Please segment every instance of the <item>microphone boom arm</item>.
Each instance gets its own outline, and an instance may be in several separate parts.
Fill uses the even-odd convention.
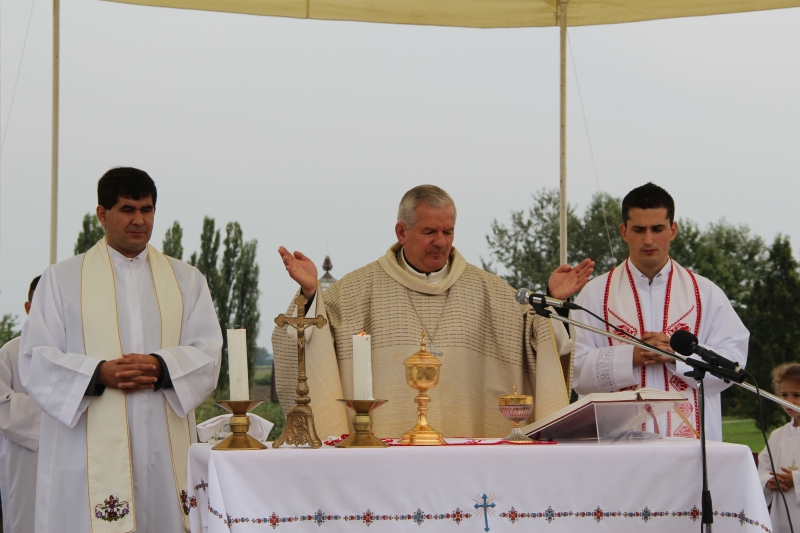
[[[736,376],[742,376],[736,372],[717,367],[713,367],[702,361],[684,356],[680,354],[667,352],[648,345],[639,340],[615,334],[557,314],[537,305],[532,307],[536,313],[592,332],[613,339],[679,360],[694,368],[701,368],[721,379],[728,381],[732,381],[737,385],[753,393],[761,396],[793,411],[800,412],[800,406],[795,405],[761,389],[757,389],[748,383],[737,380]]]

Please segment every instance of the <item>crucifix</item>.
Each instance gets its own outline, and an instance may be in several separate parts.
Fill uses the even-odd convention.
[[[275,323],[282,328],[286,326],[292,327],[297,331],[298,371],[295,406],[290,410],[286,417],[284,429],[280,437],[273,442],[273,449],[285,444],[293,444],[297,446],[305,444],[309,444],[311,448],[320,448],[322,443],[316,432],[310,401],[305,364],[305,337],[304,332],[306,328],[316,326],[319,330],[328,323],[322,315],[312,318],[305,318],[305,306],[308,300],[301,292],[294,301],[297,307],[297,317],[286,317],[283,313],[275,318]]]

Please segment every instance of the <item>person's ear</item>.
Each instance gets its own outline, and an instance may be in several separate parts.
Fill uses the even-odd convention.
[[[670,241],[674,241],[678,233],[678,223],[674,221],[671,225],[671,236]]]
[[[107,222],[106,215],[107,211],[106,208],[101,205],[98,205],[96,209],[96,214],[100,223],[103,227],[106,227]]]
[[[625,223],[621,223],[620,226],[620,233],[622,238],[624,242],[628,243],[627,234],[627,227]]]
[[[407,230],[406,225],[402,222],[397,222],[395,229],[396,236],[399,244],[404,245]]]
[[[27,302],[27,300],[24,304],[26,315],[29,314],[31,306],[31,302]]]

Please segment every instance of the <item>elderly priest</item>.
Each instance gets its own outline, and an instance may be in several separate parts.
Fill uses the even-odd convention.
[[[448,436],[505,436],[510,426],[498,411],[498,397],[512,392],[514,386],[535,398],[534,418],[539,419],[569,404],[572,344],[563,326],[539,317],[515,301],[513,288],[496,276],[466,262],[453,245],[456,214],[455,202],[444,190],[428,184],[412,188],[401,199],[395,231],[398,241],[379,259],[343,277],[323,293],[318,287],[316,266],[303,253],[278,249],[287,270],[309,302],[306,316],[323,315],[329,323],[320,330],[306,330],[306,362],[311,401],[318,434],[323,438],[348,432],[348,417],[338,398],[353,398],[353,335],[364,331],[371,335],[374,397],[390,401],[373,413],[373,432],[379,437],[398,437],[414,425],[416,406],[413,401],[416,391],[407,386],[403,361],[420,348],[420,331],[424,330],[427,347],[443,361],[439,385],[427,393],[432,397],[427,417],[432,427]],[[296,333],[276,327],[272,337],[278,391],[284,410],[293,406],[297,367]],[[587,259],[575,268],[563,265],[549,278],[551,296],[566,299],[586,284],[594,264]],[[287,314],[297,313],[293,303]]]
[[[188,528],[184,503],[188,447],[194,428],[193,410],[216,386],[223,340],[206,281],[198,269],[164,255],[149,245],[155,214],[156,186],[147,173],[131,168],[110,169],[99,181],[97,215],[107,235],[87,252],[53,265],[43,272],[21,340],[20,372],[23,385],[44,411],[40,436],[35,532],[115,533],[140,532],[178,533]]]

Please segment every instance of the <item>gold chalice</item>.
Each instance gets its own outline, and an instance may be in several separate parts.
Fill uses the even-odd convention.
[[[514,394],[499,397],[499,410],[506,419],[513,421],[514,425],[511,432],[504,440],[512,442],[529,442],[533,440],[524,434],[520,428],[520,422],[526,420],[531,414],[533,407],[533,400],[532,396],[526,395],[518,395],[516,386],[514,386]]]
[[[414,428],[404,433],[400,440],[400,444],[421,445],[441,445],[446,444],[442,435],[429,426],[427,419],[427,404],[431,401],[426,391],[437,386],[439,378],[439,370],[442,362],[426,350],[424,339],[425,334],[423,329],[420,350],[404,361],[406,369],[406,379],[409,386],[420,391],[415,401],[418,405],[418,421]]]

